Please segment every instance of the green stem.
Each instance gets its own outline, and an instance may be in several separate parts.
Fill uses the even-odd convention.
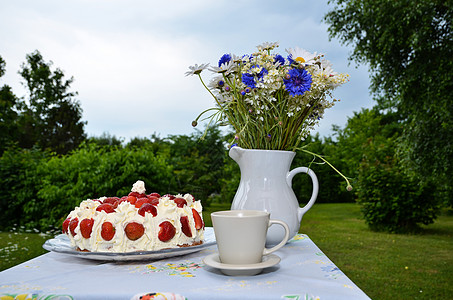
[[[312,152],[303,148],[299,148],[297,149],[307,153],[319,158],[327,164],[342,177],[344,178],[344,179],[347,183],[347,188],[348,190],[352,189],[352,187],[347,177],[345,176],[339,171],[330,163],[323,157],[320,155]]]

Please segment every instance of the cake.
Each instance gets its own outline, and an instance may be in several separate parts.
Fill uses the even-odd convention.
[[[146,194],[144,182],[139,180],[133,186],[130,193],[126,196],[120,197],[102,197],[98,199],[89,199],[82,201],[78,207],[71,211],[63,223],[63,231],[69,238],[72,246],[80,251],[99,252],[112,252],[116,253],[140,251],[153,251],[171,248],[186,247],[202,244],[204,236],[204,225],[202,217],[202,208],[201,201],[196,199],[190,194],[167,195],[161,196],[156,193]]]

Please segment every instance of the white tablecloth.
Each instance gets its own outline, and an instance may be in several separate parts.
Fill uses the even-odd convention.
[[[65,254],[51,252],[11,268],[0,273],[0,299],[20,299],[21,295],[28,294],[27,299],[130,299],[138,294],[157,293],[178,294],[190,300],[201,299],[325,299],[370,299],[367,295],[350,280],[306,235],[299,234],[281,249],[274,253],[282,259],[278,265],[263,270],[261,274],[253,276],[227,276],[217,270],[203,264],[202,258],[218,251],[215,245],[192,254],[155,261],[135,262],[105,262],[88,260]]]

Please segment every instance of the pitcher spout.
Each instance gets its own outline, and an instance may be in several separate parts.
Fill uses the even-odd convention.
[[[244,149],[238,146],[232,146],[229,151],[229,155],[232,159],[238,163],[239,163],[240,159],[245,151]]]

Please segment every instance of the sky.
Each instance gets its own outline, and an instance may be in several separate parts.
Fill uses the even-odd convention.
[[[46,62],[52,61],[53,67],[61,69],[67,78],[74,77],[71,89],[79,94],[74,98],[80,102],[88,136],[101,136],[104,132],[126,141],[135,137],[149,137],[153,134],[163,137],[170,135],[187,135],[195,132],[191,124],[200,112],[214,106],[214,101],[195,76],[184,76],[190,65],[206,63],[216,66],[220,57],[226,53],[241,55],[252,53],[262,42],[278,42],[280,46],[274,51],[286,57],[286,48],[300,47],[312,52],[324,53],[326,58],[332,62],[335,71],[350,74],[350,81],[334,91],[334,98],[342,100],[327,111],[316,130],[322,136],[330,136],[333,124],[343,127],[354,112],[375,106],[368,89],[370,83],[367,66],[359,66],[347,60],[352,48],[340,44],[337,39],[328,40],[327,26],[321,19],[333,7],[328,5],[326,0],[288,0],[282,1],[260,0],[179,0],[165,1],[143,0],[74,0],[70,1],[52,0],[0,0],[0,55],[6,62],[6,74],[0,80],[0,86],[9,85],[17,96],[25,97],[26,93],[22,84],[23,80],[18,73],[28,54],[38,50]],[[212,77],[210,72],[202,72],[207,82]]]

